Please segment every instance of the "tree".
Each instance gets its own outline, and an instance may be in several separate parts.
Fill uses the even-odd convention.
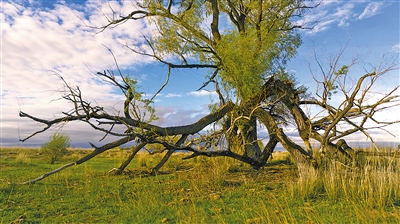
[[[116,71],[120,77],[116,77],[113,71],[107,70],[96,73],[100,77],[120,89],[126,97],[122,116],[112,115],[101,107],[85,101],[79,88],[71,88],[59,74],[68,90],[62,98],[73,103],[74,108],[63,117],[51,120],[44,120],[20,111],[20,115],[46,125],[46,127],[22,140],[22,142],[58,123],[66,121],[84,121],[96,130],[119,137],[119,139],[99,147],[92,144],[95,150],[90,154],[28,183],[34,182],[70,166],[82,163],[107,150],[132,141],[136,143],[129,157],[114,173],[121,173],[134,157],[139,150],[151,144],[157,144],[167,151],[164,157],[153,169],[154,175],[176,150],[191,152],[187,159],[199,156],[227,156],[249,164],[256,168],[264,166],[279,142],[295,159],[301,176],[306,176],[309,171],[318,168],[318,164],[312,153],[311,138],[320,143],[323,150],[332,154],[338,151],[351,158],[351,149],[342,138],[359,130],[368,136],[367,129],[380,128],[400,121],[382,122],[373,119],[373,115],[383,108],[396,106],[397,96],[393,95],[397,88],[383,95],[381,99],[372,104],[364,100],[377,79],[390,70],[394,68],[393,64],[368,73],[362,76],[352,88],[345,86],[348,71],[352,65],[340,67],[337,60],[325,71],[322,65],[323,81],[317,81],[322,87],[317,90],[316,97],[307,97],[306,90],[303,86],[297,86],[294,77],[284,71],[285,63],[296,54],[296,50],[301,41],[296,30],[304,27],[294,23],[294,17],[302,16],[309,7],[306,2],[298,0],[276,1],[250,1],[208,0],[204,2],[194,1],[167,1],[144,0],[137,3],[137,9],[126,15],[121,15],[116,19],[107,17],[109,23],[100,28],[100,32],[126,22],[145,20],[153,24],[156,29],[149,37],[144,35],[141,43],[134,45],[125,45],[134,52],[153,58],[168,67],[167,80],[157,93],[167,84],[171,69],[187,68],[208,69],[208,80],[200,88],[213,84],[220,102],[211,106],[211,112],[196,122],[186,126],[161,127],[151,123],[156,118],[154,109],[150,106],[155,96],[145,99],[137,89],[136,82]],[[302,109],[302,105],[317,105],[327,115],[314,121]],[[294,125],[304,143],[305,148],[295,142],[286,135],[283,128],[288,125]],[[260,126],[268,130],[268,143],[261,150],[257,133]],[[334,91],[341,92],[345,97],[343,103],[336,107],[328,103]],[[350,125],[350,129],[341,132],[338,126],[343,123]],[[365,124],[369,120],[376,121],[376,126],[367,128]],[[202,131],[205,127],[212,124],[214,129],[207,132]],[[117,132],[116,126],[126,127],[124,132]],[[222,30],[220,23],[221,19],[228,26]],[[363,119],[362,123],[351,121],[354,119]],[[210,24],[203,24],[208,19],[212,20]]]
[[[209,82],[205,83],[200,89],[211,83],[215,83],[217,91],[220,95],[221,105],[228,100],[233,100],[238,104],[245,101],[261,90],[265,78],[282,70],[286,61],[295,55],[296,49],[300,44],[300,37],[295,31],[295,25],[290,21],[292,17],[302,14],[304,9],[309,8],[301,1],[294,0],[286,1],[221,1],[213,0],[203,3],[196,1],[183,1],[179,2],[169,1],[167,5],[159,1],[144,1],[138,5],[139,9],[103,27],[106,28],[110,25],[119,24],[132,19],[150,18],[157,28],[157,34],[150,37],[144,37],[145,43],[150,47],[151,51],[147,52],[131,46],[126,46],[139,54],[150,56],[172,68],[211,68]],[[244,146],[245,155],[254,158],[260,157],[261,151],[257,144],[256,119],[252,115],[250,119],[240,119],[241,116],[249,116],[249,111],[235,110],[230,119],[235,122],[227,139],[231,145],[235,142],[239,144],[239,148]],[[223,31],[220,30],[220,21],[223,16],[229,17],[230,27]],[[230,99],[229,95],[220,93],[220,85],[225,92],[233,91],[233,97]],[[211,26],[203,26],[203,21],[207,18],[212,18]],[[242,128],[246,133],[239,136],[232,134]],[[167,61],[165,60],[172,55],[174,59]]]
[[[54,162],[60,159],[66,154],[68,153],[67,149],[70,145],[70,139],[67,135],[59,133],[54,133],[54,134],[50,136],[48,141],[46,143],[42,144],[40,152],[50,163],[50,164],[54,164]]]

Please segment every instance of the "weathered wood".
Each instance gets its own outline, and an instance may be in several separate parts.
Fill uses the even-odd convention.
[[[130,163],[132,160],[136,155],[147,143],[145,142],[141,142],[133,148],[131,153],[125,161],[121,164],[119,168],[116,168],[112,169],[112,172],[116,175],[117,175],[121,174],[124,170]]]
[[[59,168],[44,174],[41,176],[37,178],[24,182],[22,183],[25,184],[33,184],[47,177],[57,173],[67,168],[78,164],[74,163],[69,163],[67,164],[66,164],[61,167],[59,167]]]
[[[158,172],[161,167],[167,162],[170,157],[175,151],[176,150],[172,147],[168,147],[168,151],[164,157],[162,159],[152,170],[151,174],[154,175]],[[180,137],[180,138],[176,143],[176,145],[182,145],[184,143],[188,136],[188,134],[185,134]]]

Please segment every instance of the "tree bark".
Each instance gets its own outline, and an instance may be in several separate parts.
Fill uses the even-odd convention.
[[[164,157],[162,159],[152,170],[151,175],[156,175],[160,168],[167,162],[170,157],[175,151],[175,150],[176,149],[168,147],[168,151]],[[188,136],[188,134],[183,134],[180,139],[174,144],[179,146],[184,143]]]
[[[258,143],[257,128],[256,117],[252,116],[248,122],[245,126],[245,129],[242,131],[245,133],[243,133],[245,141],[244,143],[245,145],[244,149],[245,149],[244,155],[251,158],[255,160],[258,160],[261,155],[261,150],[259,147]]]
[[[257,117],[265,126],[270,128],[270,134],[276,136],[276,138],[282,145],[292,156],[295,160],[299,171],[299,176],[306,176],[308,172],[314,172],[315,168],[315,164],[313,160],[309,155],[307,151],[306,151],[298,145],[296,144],[288,138],[281,128],[278,127],[275,121],[271,115],[266,111],[260,108],[257,108],[254,113]]]
[[[143,142],[141,142],[141,143],[134,147],[131,153],[125,161],[121,164],[119,168],[111,170],[113,171],[115,175],[121,175],[124,170],[130,163],[135,156],[147,143]]]

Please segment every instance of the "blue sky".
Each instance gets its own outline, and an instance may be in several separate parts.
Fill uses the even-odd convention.
[[[87,99],[118,113],[123,97],[110,86],[100,82],[92,72],[115,68],[112,57],[103,44],[112,50],[124,72],[138,79],[142,91],[150,95],[155,93],[165,81],[168,68],[135,54],[123,47],[123,43],[137,39],[144,32],[145,23],[133,22],[96,34],[96,30],[91,29],[84,25],[100,26],[106,23],[103,13],[108,14],[109,6],[100,1],[3,1],[1,7],[1,66],[1,145],[6,146],[37,146],[44,142],[58,127],[22,143],[18,141],[43,127],[25,118],[18,118],[18,110],[43,118],[49,119],[61,116],[61,111],[66,111],[72,106],[61,100],[53,101],[60,97],[60,92],[63,88],[62,82],[53,74],[54,70],[64,77],[68,83],[74,86],[79,85]],[[355,57],[359,57],[359,63],[351,70],[353,78],[357,78],[381,63],[383,53],[388,57],[398,56],[400,47],[399,32],[399,1],[323,1],[319,7],[310,11],[300,22],[318,21],[313,30],[299,30],[304,42],[298,50],[298,54],[288,65],[287,69],[294,74],[301,83],[309,86],[312,92],[316,87],[312,78],[308,64],[315,70],[315,64],[310,56],[315,52],[320,60],[326,63],[347,44],[341,63],[347,64]],[[195,121],[208,112],[207,105],[216,94],[206,91],[196,91],[205,80],[206,71],[199,69],[187,70],[173,70],[168,84],[157,98],[154,105],[160,118],[155,124],[163,126],[188,124]],[[70,135],[74,146],[87,147],[89,141],[97,144],[103,135],[94,131],[81,121],[65,125],[62,130]],[[384,92],[399,85],[399,70],[388,73],[376,87],[375,92]],[[400,128],[398,124],[387,128],[397,137],[391,137],[383,132],[372,131],[373,137],[379,141],[399,141]],[[132,6],[132,1],[124,1],[123,7],[119,6],[114,2],[109,2],[110,6],[118,8],[122,13],[128,13]],[[399,107],[378,115],[384,118],[399,119]],[[353,141],[363,141],[366,137],[354,134]],[[113,139],[105,139],[104,144]]]

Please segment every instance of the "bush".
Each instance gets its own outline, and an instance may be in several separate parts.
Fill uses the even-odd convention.
[[[68,152],[67,149],[70,145],[70,140],[69,136],[63,134],[57,133],[56,133],[49,137],[49,138],[48,142],[44,143],[41,147],[41,154],[51,163],[49,164],[54,164],[54,162],[62,158]]]

